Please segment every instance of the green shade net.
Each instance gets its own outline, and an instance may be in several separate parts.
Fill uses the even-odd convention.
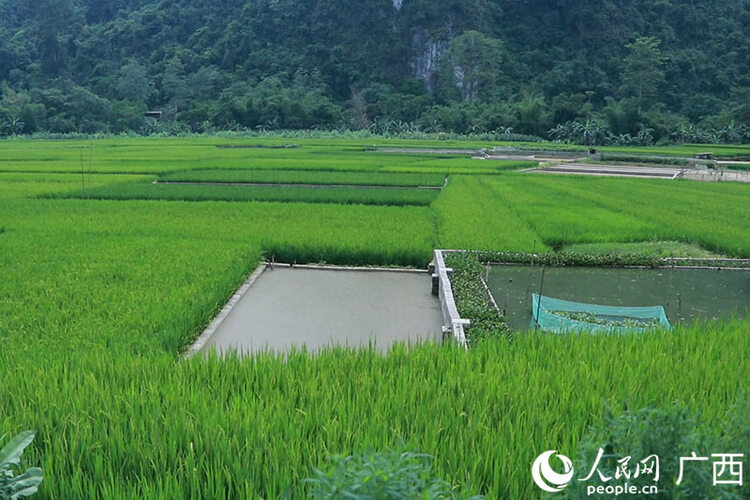
[[[576,331],[596,333],[642,332],[655,329],[671,328],[663,306],[636,307],[629,307],[609,306],[568,301],[536,294],[532,294],[532,328],[538,324],[540,329],[555,333],[563,333]]]

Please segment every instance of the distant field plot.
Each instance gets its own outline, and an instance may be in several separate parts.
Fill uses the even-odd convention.
[[[726,183],[705,183],[656,180],[570,177],[562,178],[533,177],[528,175],[511,174],[496,176],[452,176],[447,187],[434,204],[438,225],[438,240],[443,247],[532,251],[549,247],[558,248],[573,244],[673,241],[696,244],[709,251],[740,257],[750,256],[750,186]]]
[[[437,172],[449,174],[470,174],[474,175],[489,174],[497,174],[505,171],[532,168],[539,164],[534,161],[485,160],[483,159],[461,158],[448,158],[409,164],[383,167],[380,171],[385,172]]]
[[[739,257],[750,257],[750,186],[725,183],[706,184],[693,182],[653,181],[638,179],[566,179],[555,182],[551,179],[540,179],[548,191],[566,193],[572,197],[587,200],[593,204],[636,217],[655,229],[651,239],[674,240],[699,244],[709,250]],[[641,240],[649,240],[648,234],[644,233]]]
[[[450,149],[473,149],[486,148],[490,150],[495,146],[509,150],[544,150],[578,152],[587,152],[588,146],[550,142],[520,142],[466,141],[442,141],[380,140],[373,140],[373,145],[391,148],[395,146],[407,149],[421,148]],[[595,148],[607,152],[618,153],[693,157],[693,154],[711,152],[718,158],[750,158],[750,145],[706,144],[681,144],[683,145],[659,146],[604,146]]]
[[[0,225],[5,231],[0,237],[0,338],[7,341],[7,336],[57,353],[98,347],[144,353],[164,349],[175,352],[188,344],[264,254],[267,258],[299,263],[324,261],[338,264],[422,266],[429,260],[433,246],[430,211],[426,208],[406,207],[381,207],[260,203],[206,203],[139,201],[124,203],[105,201],[0,199]],[[35,308],[17,307],[36,302]]]
[[[610,209],[579,196],[574,196],[556,189],[555,183],[539,182],[537,177],[506,176],[498,179],[490,179],[486,181],[492,192],[514,208],[515,213],[538,233],[546,245],[559,249],[563,244],[590,242],[651,240],[658,234],[658,227],[635,216]]]
[[[491,173],[511,168],[521,168],[526,164],[515,162],[473,160],[465,157],[401,153],[381,153],[365,150],[367,140],[353,141],[293,140],[299,147],[278,149],[262,147],[249,147],[225,148],[216,146],[237,143],[251,146],[282,145],[291,141],[277,140],[245,139],[233,140],[197,137],[193,138],[121,138],[86,141],[49,141],[37,142],[26,140],[6,141],[0,145],[0,172],[17,172],[78,173],[82,172],[107,173],[161,174],[192,169],[232,169],[344,171],[394,171],[424,173],[448,173],[452,172],[473,173]]]
[[[680,156],[691,157],[698,153],[703,153],[712,152],[716,158],[750,158],[750,145],[736,145],[714,144],[710,145],[700,144],[686,144],[684,145],[662,146],[638,147],[608,146],[597,148],[607,152],[650,155]]]
[[[438,196],[438,192],[433,190],[415,189],[344,187],[269,186],[193,184],[157,184],[149,182],[113,184],[83,191],[78,190],[50,195],[59,198],[77,198],[111,200],[167,200],[190,201],[228,201],[241,202],[264,201],[348,204],[389,205],[401,206],[406,205],[428,205]]]
[[[178,245],[182,239],[201,240],[209,247],[215,241],[234,242],[263,252],[270,257],[276,255],[276,260],[361,265],[394,265],[422,267],[429,261],[433,246],[433,230],[430,210],[426,207],[393,207],[379,206],[259,202],[253,203],[136,201],[25,199],[2,199],[0,226],[6,227],[5,242],[21,236],[25,242],[30,235],[54,235],[44,239],[49,248],[62,246],[64,253],[84,251],[79,240],[92,236],[107,236],[120,237],[135,236],[168,238]],[[37,261],[54,260],[56,253],[45,254],[37,249]]]
[[[431,154],[381,153],[367,149],[378,146],[414,148],[484,148],[501,147],[574,151],[585,151],[586,147],[551,143],[508,143],[485,141],[426,141],[374,138],[366,139],[248,138],[187,137],[183,138],[112,138],[92,140],[4,140],[0,146],[0,172],[46,172],[75,173],[83,170],[98,173],[134,173],[159,174],[198,168],[225,169],[280,169],[342,171],[380,171],[459,173],[492,173],[503,170],[534,166],[521,162],[506,162],[499,160],[474,160],[464,156]],[[717,158],[750,158],[750,147],[721,145],[683,145],[679,146],[629,148],[619,147],[603,147],[603,152],[676,156],[689,156],[701,152],[713,152]],[[254,147],[227,148],[220,145],[241,145]],[[293,145],[298,147],[276,149],[268,146],[280,146]]]
[[[434,174],[405,174],[370,172],[328,172],[281,170],[270,170],[207,169],[171,173],[160,177],[158,181],[171,182],[202,182],[296,184],[349,185],[392,186],[415,187],[423,186],[440,187],[445,183],[445,175],[440,173]]]
[[[9,197],[25,197],[43,194],[67,192],[74,190],[81,193],[91,189],[124,182],[150,181],[154,176],[113,174],[84,174],[47,174],[25,173],[0,173],[0,198]]]

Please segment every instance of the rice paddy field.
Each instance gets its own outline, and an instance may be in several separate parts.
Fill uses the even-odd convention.
[[[750,258],[750,185],[663,180],[536,176],[515,171],[529,163],[474,159],[460,155],[380,154],[371,147],[492,147],[488,144],[392,140],[174,138],[172,139],[117,138],[86,141],[0,140],[0,435],[34,429],[38,436],[23,458],[45,471],[38,498],[304,498],[310,489],[306,479],[332,455],[404,446],[433,456],[434,473],[466,493],[495,498],[539,498],[542,492],[531,481],[530,466],[536,455],[553,448],[572,457],[589,427],[601,424],[608,410],[666,406],[678,401],[700,417],[705,434],[719,433],[728,410],[747,401],[745,378],[750,365],[749,319],[700,324],[642,336],[556,336],[532,333],[480,343],[467,352],[450,345],[398,346],[388,352],[335,348],[313,355],[300,350],[285,357],[272,354],[182,359],[182,354],[261,259],[303,263],[426,267],[434,248],[530,251],[595,248],[604,251],[669,242],[664,248],[693,248],[710,255]],[[730,157],[750,156],[750,148],[697,145],[652,152],[682,154],[712,150]]]

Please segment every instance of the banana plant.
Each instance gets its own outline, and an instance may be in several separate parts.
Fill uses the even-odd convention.
[[[21,456],[25,448],[33,441],[35,434],[31,431],[24,431],[16,436],[4,447],[0,451],[0,500],[15,500],[23,497],[27,497],[37,492],[39,484],[43,481],[43,471],[36,466],[17,476],[14,470],[21,466]],[[6,435],[0,436],[0,442],[4,441]]]

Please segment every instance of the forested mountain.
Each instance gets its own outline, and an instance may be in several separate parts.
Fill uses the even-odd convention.
[[[649,128],[651,136],[693,141],[700,128],[735,129],[750,122],[750,0],[359,0],[0,0],[0,127],[4,132],[137,131],[168,127],[201,130],[212,128],[388,128],[462,132],[500,130],[562,139],[574,126],[635,137]],[[143,119],[145,110],[163,110],[165,118],[158,124]]]

